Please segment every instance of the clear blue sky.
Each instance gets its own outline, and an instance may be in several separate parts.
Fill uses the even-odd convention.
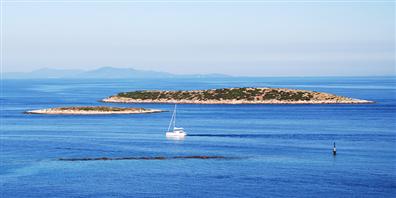
[[[192,1],[179,3],[174,1],[164,3],[159,1],[146,3],[140,2],[124,2],[120,1],[116,3],[91,1],[66,3],[61,1],[57,2],[36,1],[31,3],[24,1],[6,1],[3,5],[3,72],[29,71],[45,67],[63,69],[91,69],[104,66],[131,67],[138,69],[164,71],[183,74],[200,73],[222,73],[234,75],[268,76],[357,75],[395,75],[395,3],[391,1],[351,2],[353,1],[319,2],[308,1],[294,3],[290,1],[279,2],[223,2],[219,1],[199,3]]]

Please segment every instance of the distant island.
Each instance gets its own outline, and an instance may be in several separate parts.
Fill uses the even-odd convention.
[[[332,94],[312,91],[281,88],[224,88],[222,89],[196,90],[188,91],[166,91],[150,90],[126,92],[118,93],[117,95],[111,96],[102,100],[103,102],[122,103],[174,103],[197,104],[358,104],[373,103],[373,101],[349,98]]]
[[[152,113],[162,112],[164,111],[155,109],[135,108],[127,108],[115,107],[95,106],[84,106],[80,107],[64,107],[52,108],[36,110],[31,110],[24,113],[31,114],[68,114],[75,115],[79,114],[82,115],[90,115],[111,114],[133,114]]]
[[[44,68],[36,70],[29,72],[5,72],[2,76],[6,79],[159,79],[166,78],[164,79],[183,78],[226,78],[231,76],[220,74],[176,74],[165,72],[156,71],[140,70],[129,68],[105,67],[101,67],[99,68],[90,70],[68,69],[62,69]]]

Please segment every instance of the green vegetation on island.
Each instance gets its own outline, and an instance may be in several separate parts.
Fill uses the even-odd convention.
[[[140,99],[144,100],[149,99],[153,100],[160,99],[181,100],[185,99],[186,100],[246,100],[251,101],[264,99],[265,100],[269,100],[273,99],[280,100],[285,100],[298,101],[300,100],[307,101],[313,98],[315,94],[305,91],[294,91],[278,89],[270,89],[248,88],[224,88],[222,89],[207,90],[197,91],[142,91],[126,92],[117,94],[118,97],[122,97],[136,99]]]
[[[79,107],[66,107],[52,108],[53,110],[68,111],[101,111],[105,112],[116,111],[116,112],[123,111],[142,111],[147,109],[141,108],[127,108],[117,107],[99,106],[81,106]]]
[[[124,102],[137,103],[141,102],[164,103],[195,103],[218,104],[222,103],[227,104],[261,104],[263,103],[268,104],[287,103],[291,104],[298,103],[358,103],[369,103],[372,101],[361,100],[349,98],[332,94],[303,90],[298,90],[282,88],[223,88],[221,89],[200,90],[184,91],[170,91],[148,90],[141,91],[123,92],[105,99],[102,101],[107,102]]]

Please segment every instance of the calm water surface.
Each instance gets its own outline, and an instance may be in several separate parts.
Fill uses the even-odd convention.
[[[396,102],[395,79],[391,77],[364,77],[330,78],[244,78],[220,79],[126,80],[3,80],[3,92],[1,98],[1,132],[0,171],[1,197],[280,197],[393,197],[396,192]],[[86,105],[104,105],[97,100],[122,91],[149,89],[200,89],[249,86],[284,87],[323,91],[362,99],[375,100],[377,104],[356,105],[178,105],[178,124],[186,129],[189,135],[182,141],[167,140],[164,136],[172,112],[141,115],[34,115],[22,114],[28,110],[63,106]],[[225,156],[232,159],[200,159],[97,161],[59,161],[58,158],[163,156],[167,157],[193,155]],[[171,111],[174,106],[167,104],[105,104],[114,106],[157,108]],[[331,152],[333,142],[337,143],[338,153],[335,158]]]

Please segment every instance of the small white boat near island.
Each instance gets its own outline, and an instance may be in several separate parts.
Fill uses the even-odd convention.
[[[187,135],[183,128],[177,127],[176,126],[176,111],[177,105],[175,104],[174,110],[172,115],[170,123],[168,129],[166,133],[166,137],[168,138],[177,139],[181,139],[185,137]]]

